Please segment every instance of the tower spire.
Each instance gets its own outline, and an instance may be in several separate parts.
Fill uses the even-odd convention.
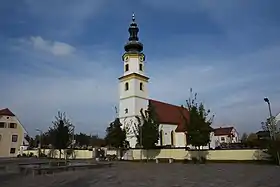
[[[128,30],[129,34],[129,38],[128,41],[124,47],[125,51],[131,53],[140,53],[143,49],[143,44],[140,42],[139,41],[138,35],[139,29],[135,19],[136,21],[134,12],[132,15],[132,21],[130,25]]]

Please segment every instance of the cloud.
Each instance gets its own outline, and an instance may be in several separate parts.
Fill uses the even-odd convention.
[[[54,55],[67,55],[72,54],[75,50],[76,49],[72,46],[68,44],[61,42],[53,41],[47,41],[42,38],[43,37],[38,36],[36,37],[32,37],[30,38],[30,42],[32,42],[33,47],[36,49],[40,50],[44,50],[44,51],[52,53]]]
[[[189,88],[193,88],[195,92],[198,92],[199,99],[209,107],[215,115],[215,126],[230,125],[234,125],[242,132],[252,129],[257,130],[260,128],[260,123],[267,114],[267,107],[263,100],[265,96],[270,97],[273,102],[273,110],[275,114],[280,111],[280,102],[277,95],[280,90],[277,86],[270,85],[277,85],[277,81],[280,77],[278,72],[279,64],[274,60],[280,58],[280,46],[273,46],[271,48],[260,50],[247,54],[241,54],[232,59],[218,59],[222,62],[211,63],[212,60],[202,57],[196,59],[186,58],[167,59],[168,62],[175,61],[176,65],[172,63],[164,67],[152,68],[151,77],[150,92],[153,98],[180,105],[185,104],[185,100],[189,98]],[[159,64],[161,63],[168,64],[163,62],[150,61],[149,64]]]
[[[43,39],[40,35],[36,37],[24,38],[17,40],[12,40],[6,44],[6,50],[11,52],[15,58],[10,60],[13,62],[17,59],[22,59],[21,63],[16,64],[22,67],[16,72],[16,76],[10,76],[9,72],[2,69],[0,77],[3,80],[9,77],[9,81],[4,83],[5,91],[1,93],[1,99],[3,106],[9,106],[14,112],[18,114],[25,126],[33,132],[35,126],[43,129],[47,129],[58,110],[65,111],[77,125],[77,131],[86,131],[90,129],[102,135],[105,127],[114,116],[114,108],[118,103],[118,89],[117,78],[120,74],[116,71],[107,65],[102,64],[111,61],[111,57],[103,58],[104,54],[109,54],[104,49],[96,50],[94,46],[86,49],[75,47],[59,41],[50,41]],[[96,55],[89,59],[88,54]]]

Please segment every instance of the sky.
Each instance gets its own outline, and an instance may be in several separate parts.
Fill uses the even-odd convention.
[[[36,134],[35,128],[47,130],[59,110],[66,113],[78,131],[104,136],[107,125],[116,117],[114,106],[118,106],[118,79],[123,73],[123,63],[121,57],[124,52],[123,46],[128,39],[128,29],[133,11],[140,29],[139,36],[143,44],[147,62],[146,66],[147,74],[150,78],[149,89],[150,98],[178,105],[185,104],[191,87],[198,94],[198,98],[215,115],[213,127],[234,126],[240,133],[260,130],[261,124],[268,116],[268,107],[262,98],[269,97],[274,115],[280,112],[280,89],[279,85],[280,75],[280,14],[278,10],[280,1],[274,0],[200,0],[196,1],[186,0],[143,0],[139,1],[123,0],[116,1],[105,0],[0,0],[0,77],[1,81],[0,108],[8,108],[15,113],[28,132],[32,135]]]

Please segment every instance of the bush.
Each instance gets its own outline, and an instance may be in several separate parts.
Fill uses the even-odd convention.
[[[29,153],[28,157],[33,157],[34,155],[32,151],[31,153]]]
[[[45,157],[47,157],[47,155],[43,153],[40,153],[39,156],[40,158]]]
[[[197,157],[193,157],[191,158],[194,164],[198,163],[198,158]]]
[[[200,163],[205,164],[207,159],[205,158],[207,157],[202,157],[204,156],[200,157]]]
[[[280,141],[278,140],[270,140],[268,144],[267,151],[264,151],[271,156],[270,157],[270,158],[273,163],[278,164],[277,152],[277,150],[280,155],[280,145],[279,147]]]

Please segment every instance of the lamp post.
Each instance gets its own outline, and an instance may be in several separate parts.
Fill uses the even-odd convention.
[[[270,128],[268,128],[270,133],[271,138],[272,140],[276,140],[276,130],[273,117],[272,114],[270,102],[268,98],[266,97],[265,96],[264,100],[268,105],[270,121]],[[276,147],[276,151],[277,157],[278,165],[280,165],[280,158],[279,153]]]
[[[41,130],[37,128],[36,131],[40,133],[39,147],[38,158],[40,157],[41,151],[42,141],[42,137],[43,133],[42,130]]]

